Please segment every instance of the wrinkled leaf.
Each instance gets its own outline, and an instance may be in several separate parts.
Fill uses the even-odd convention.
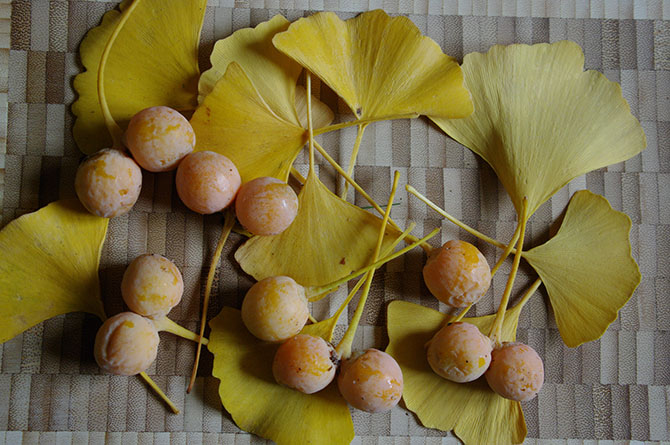
[[[523,196],[527,196],[529,216],[544,202],[573,178],[593,170],[631,158],[646,146],[643,130],[623,98],[620,86],[596,71],[583,71],[584,57],[580,47],[573,42],[563,41],[552,44],[494,46],[486,54],[474,53],[466,55],[462,66],[468,87],[472,93],[475,111],[470,117],[457,120],[432,118],[446,133],[484,158],[493,168],[512,199],[517,211],[521,213]]]
[[[464,384],[451,382],[434,373],[427,362],[425,345],[441,327],[446,320],[446,315],[423,306],[401,301],[394,301],[389,304],[387,325],[390,343],[386,351],[395,358],[403,371],[404,385],[403,398],[407,407],[416,414],[424,426],[445,431],[452,430],[466,444],[522,443],[527,431],[520,403],[502,398],[492,391],[483,377],[473,382]],[[517,306],[507,311],[504,321],[502,339],[506,341],[514,341],[521,307]],[[476,325],[483,334],[487,335],[496,316],[469,318],[462,320]]]
[[[113,118],[123,129],[134,113],[151,106],[164,105],[180,110],[193,110],[196,104],[199,73],[198,62],[198,46],[207,0],[137,0],[138,4],[116,38],[105,66],[105,94]],[[111,138],[107,131],[101,110],[97,87],[97,79],[100,61],[103,50],[121,16],[119,11],[113,10],[104,15],[101,25],[90,30],[80,46],[81,59],[86,71],[75,78],[74,85],[79,97],[71,108],[77,118],[73,130],[76,143],[83,152],[89,154],[111,145]],[[122,11],[129,7],[131,1],[125,0],[120,7]]]
[[[236,251],[235,257],[244,271],[258,280],[271,276],[288,275],[303,286],[321,286],[332,282],[370,264],[382,222],[380,218],[345,201],[330,192],[314,174],[310,174],[299,195],[299,211],[293,223],[282,233],[274,236],[254,237],[249,240]],[[387,247],[399,233],[387,228],[383,248]]]
[[[421,114],[454,118],[464,117],[472,113],[472,103],[469,92],[465,89],[461,69],[454,59],[444,54],[436,43],[427,37],[422,36],[417,27],[406,17],[390,17],[382,10],[361,13],[358,17],[345,21],[340,20],[334,12],[322,12],[299,20],[290,25],[287,31],[277,34],[273,40],[275,47],[295,60],[320,78],[334,90],[360,119],[380,119],[396,115]]]
[[[548,292],[560,333],[567,346],[572,347],[600,338],[617,316],[618,312],[631,297],[641,278],[637,264],[631,255],[629,236],[631,222],[628,216],[612,209],[605,198],[585,190],[575,193],[570,202],[565,217],[557,234],[546,243],[523,253],[524,257],[539,274]]]
[[[98,269],[101,251],[107,229],[108,219],[95,216],[86,211],[77,200],[55,202],[35,212],[22,216],[11,222],[0,231],[0,343],[8,340],[40,322],[61,314],[80,311],[92,313],[104,320],[105,316],[100,296]]]
[[[260,341],[251,335],[242,322],[240,312],[234,309],[226,307],[210,322],[211,330],[208,347],[214,355],[213,375],[220,379],[219,392],[223,405],[241,429],[272,440],[280,445],[309,443],[317,445],[349,444],[354,436],[353,425],[348,407],[333,383],[324,390],[310,396],[277,384],[272,375],[272,362],[278,345]]]

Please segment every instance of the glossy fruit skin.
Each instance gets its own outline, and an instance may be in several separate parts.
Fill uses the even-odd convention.
[[[201,214],[211,214],[223,210],[232,203],[241,185],[241,180],[238,170],[232,161],[223,155],[209,151],[202,151],[189,154],[181,162],[178,167],[176,177],[176,186],[178,194],[184,204],[191,210]]]
[[[124,273],[121,285],[122,297],[129,308],[134,312],[141,315],[154,318],[166,315],[175,306],[179,303],[182,297],[184,286],[182,276],[177,266],[168,259],[158,254],[144,254],[134,259]]]
[[[291,277],[281,276],[266,278],[254,284],[245,295],[241,310],[242,320],[251,333],[259,339],[271,342],[280,342],[288,339],[299,333],[307,321],[309,314],[308,304],[304,287],[297,283]]]
[[[393,408],[399,401],[402,396],[404,386],[403,375],[401,369],[393,357],[382,351],[375,349],[369,349],[359,355],[354,356],[348,360],[343,361],[338,379],[338,386],[341,394],[349,404],[358,409],[372,413],[384,412]]]
[[[107,319],[99,329],[95,339],[94,354],[97,363],[106,372],[119,375],[134,375],[146,370],[156,358],[159,341],[158,333],[153,323],[144,317],[131,312],[124,312]]]
[[[439,300],[452,307],[465,307],[478,301],[488,290],[491,280],[491,270],[485,258],[477,248],[471,244],[460,240],[451,240],[444,244],[441,248],[433,250],[429,256],[423,271],[424,280],[431,293]]]
[[[542,387],[544,379],[544,369],[542,360],[535,350],[529,346],[519,342],[506,342],[493,351],[491,364],[485,375],[488,384],[496,393],[505,398],[521,402],[530,400],[535,397]]]
[[[284,182],[272,177],[259,177],[242,185],[235,202],[235,209],[238,220],[247,230],[255,235],[266,236],[279,234],[289,227],[297,215],[298,209],[298,197],[291,187]]]
[[[435,373],[448,380],[459,383],[471,382],[482,376],[488,368],[491,362],[492,343],[490,339],[481,333],[477,327],[469,323],[457,322],[446,325],[437,332],[430,342],[427,351],[428,362]]]
[[[125,142],[137,163],[143,168],[152,172],[163,172],[175,169],[180,161],[188,154],[192,152],[195,146],[195,133],[188,120],[175,110],[164,106],[158,106],[145,109],[134,115],[130,121],[125,134]]]
[[[333,346],[320,337],[300,334],[289,339],[278,348],[274,358],[272,368],[275,379],[278,383],[307,394],[312,394],[321,390],[330,384],[335,376],[339,362],[339,358]]]
[[[132,158],[115,149],[103,149],[84,160],[78,168],[75,179],[75,191],[81,202],[88,211],[95,215],[106,218],[110,218],[122,215],[129,212],[139,197],[142,183],[142,176],[141,169]]]

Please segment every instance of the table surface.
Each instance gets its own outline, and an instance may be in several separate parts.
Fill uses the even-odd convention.
[[[602,339],[571,350],[562,343],[544,293],[530,301],[520,320],[519,339],[536,348],[546,363],[546,384],[538,397],[524,406],[528,427],[527,443],[578,440],[670,441],[670,151],[670,1],[553,1],[311,0],[210,0],[202,34],[202,63],[204,67],[214,42],[243,27],[254,26],[280,12],[292,21],[317,10],[334,10],[346,19],[365,9],[382,8],[392,14],[405,14],[450,55],[460,59],[469,52],[487,50],[492,44],[551,42],[569,38],[584,47],[587,68],[602,71],[610,79],[620,82],[626,99],[645,130],[649,147],[636,158],[577,178],[546,203],[531,219],[528,242],[535,245],[548,238],[548,227],[561,214],[574,190],[587,188],[606,197],[615,209],[628,213],[634,223],[630,235],[634,255],[642,272],[642,283]],[[0,443],[256,443],[264,440],[239,431],[219,402],[210,353],[206,352],[194,394],[184,394],[194,352],[192,343],[163,335],[158,359],[148,371],[181,409],[181,415],[169,414],[138,379],[101,374],[90,353],[97,321],[79,313],[52,318],[0,346]],[[72,79],[80,70],[77,51],[82,37],[115,3],[93,1],[1,0],[0,5],[0,225],[57,199],[74,197],[72,179],[81,156],[72,139]],[[366,132],[355,177],[378,201],[385,201],[394,169],[401,171],[401,184],[409,182],[455,216],[499,239],[509,239],[515,228],[515,211],[491,170],[476,157],[421,119],[378,123]],[[171,313],[174,319],[195,330],[199,315],[199,294],[221,224],[220,217],[203,217],[187,212],[174,193],[172,174],[145,174],[141,199],[129,215],[111,220],[101,266],[101,280],[107,313],[122,311],[119,284],[126,263],[146,251],[170,256],[183,271],[186,287],[184,301]],[[420,281],[421,255],[417,252],[390,263],[376,278],[355,347],[386,346],[384,303],[399,298],[439,308]],[[401,405],[386,414],[371,415],[353,411],[357,443],[433,444],[458,442],[452,434],[425,428]],[[225,305],[238,306],[251,281],[239,271],[231,256],[242,240],[235,236],[226,248],[215,282],[211,316]],[[392,215],[402,224],[414,220],[420,234],[442,226],[441,240],[470,238],[403,193]],[[337,159],[347,160],[356,132],[350,128],[321,139]],[[476,315],[491,313],[500,299],[510,263],[494,280],[489,297],[476,307]],[[340,290],[330,299],[313,305],[317,319],[333,312],[346,290]],[[345,110],[325,87],[317,83],[322,99],[335,110]],[[327,186],[342,187],[327,167],[318,171]],[[535,279],[531,268],[522,267],[518,287]],[[491,262],[496,252],[478,243]],[[351,310],[340,321],[340,335],[351,316]],[[304,172],[307,159],[301,155],[296,164]]]

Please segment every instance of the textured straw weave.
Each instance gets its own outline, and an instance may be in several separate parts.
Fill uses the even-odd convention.
[[[584,187],[606,196],[614,208],[626,212],[634,222],[630,240],[644,278],[636,293],[601,340],[570,350],[562,344],[544,291],[533,298],[520,318],[519,339],[533,346],[545,360],[547,383],[537,399],[525,404],[529,443],[571,439],[670,441],[670,11],[670,1],[560,1],[307,0],[210,0],[202,35],[202,62],[205,67],[213,42],[241,28],[255,25],[280,12],[292,21],[316,10],[335,10],[345,19],[365,9],[382,8],[393,14],[406,14],[447,53],[459,59],[469,52],[486,50],[493,44],[549,42],[572,39],[584,48],[587,68],[600,70],[610,79],[620,82],[626,99],[645,129],[649,148],[632,160],[577,178],[538,210],[529,227],[529,243],[536,244],[550,237],[549,225],[565,208],[572,193]],[[222,408],[217,393],[217,380],[211,377],[211,355],[205,353],[194,394],[184,394],[194,354],[193,343],[163,334],[158,358],[148,372],[182,410],[180,415],[169,414],[137,378],[102,375],[92,359],[92,342],[99,322],[80,313],[50,319],[0,346],[0,443],[117,443],[122,444],[258,443],[264,440],[240,432]],[[55,200],[74,196],[73,177],[81,156],[72,139],[72,79],[81,69],[76,50],[83,36],[115,3],[92,1],[22,0],[0,2],[0,228],[16,217]],[[365,133],[355,177],[377,200],[385,202],[395,168],[401,172],[401,184],[409,182],[457,217],[500,240],[510,239],[515,227],[515,211],[490,168],[423,119],[378,123]],[[112,220],[103,254],[101,276],[107,314],[123,310],[119,286],[125,264],[144,252],[162,253],[175,261],[183,272],[186,288],[184,300],[172,313],[173,318],[192,329],[197,327],[200,293],[221,225],[221,217],[202,217],[188,212],[175,195],[172,174],[145,174],[141,198],[131,214]],[[386,346],[385,303],[397,298],[439,308],[421,282],[422,255],[417,250],[391,264],[377,274],[354,348]],[[358,444],[431,444],[458,443],[452,435],[425,428],[402,406],[378,416],[353,412]],[[224,305],[238,306],[252,281],[241,273],[231,257],[242,239],[233,236],[216,277],[211,316]],[[416,221],[418,234],[442,226],[441,242],[456,237],[473,240],[402,192],[392,215],[398,222]],[[347,160],[356,134],[350,129],[322,137],[322,142],[338,160]],[[510,263],[493,279],[492,295],[476,307],[476,315],[491,313],[501,299]],[[344,288],[313,307],[318,319],[331,314],[346,295]],[[335,110],[346,111],[331,91],[316,82],[322,99]],[[515,287],[516,292],[535,279],[531,269],[523,266]],[[326,185],[340,187],[329,167],[318,171]],[[489,246],[477,243],[491,263],[496,252]],[[307,159],[301,155],[297,165],[304,173]],[[342,334],[353,307],[337,329]],[[349,192],[358,205],[367,204]]]

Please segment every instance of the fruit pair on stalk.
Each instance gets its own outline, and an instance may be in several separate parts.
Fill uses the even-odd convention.
[[[464,383],[474,381],[484,375],[490,387],[501,396],[515,401],[526,401],[534,398],[542,387],[544,376],[543,363],[537,352],[527,345],[516,342],[508,342],[500,343],[481,333],[479,329],[470,323],[455,321],[444,325],[427,344],[427,359],[434,372],[444,378],[457,383]],[[491,280],[491,271],[485,258],[476,247],[464,241],[451,240],[431,253],[423,270],[424,280],[431,293],[442,302],[453,307],[466,308],[477,302],[488,290]]]

